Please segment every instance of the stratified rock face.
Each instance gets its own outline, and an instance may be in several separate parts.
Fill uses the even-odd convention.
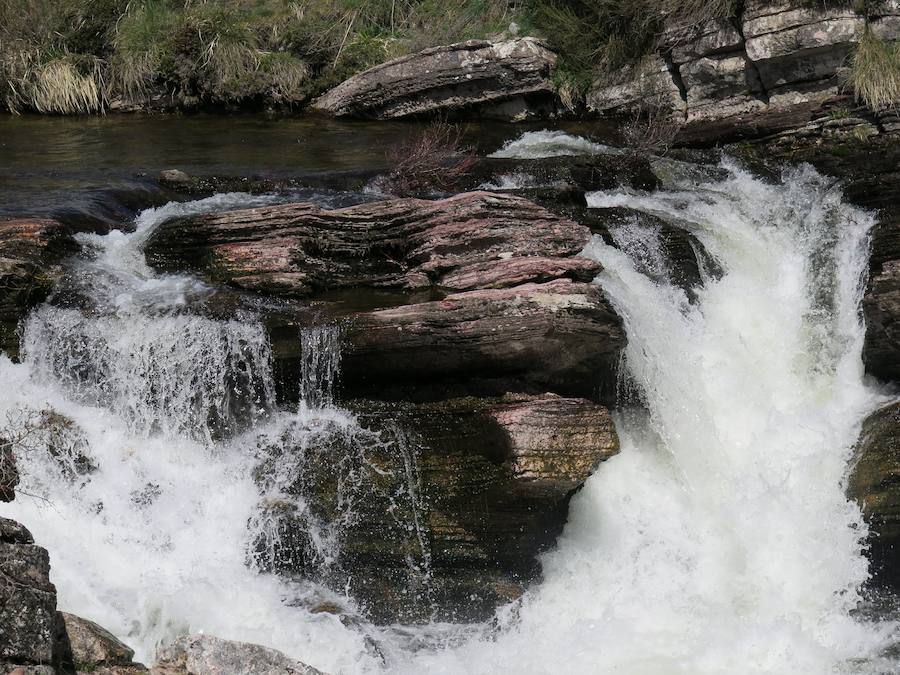
[[[398,292],[392,304],[407,303],[410,291],[425,292],[424,302],[350,314],[342,382],[349,395],[382,398],[407,398],[410,387],[437,389],[452,382],[467,381],[468,388],[455,393],[555,390],[565,394],[592,395],[609,383],[624,337],[620,323],[597,287],[587,283],[600,271],[596,263],[577,255],[592,236],[589,228],[553,214],[521,197],[474,191],[441,200],[398,199],[327,211],[310,204],[292,204],[173,220],[162,225],[148,245],[147,256],[151,264],[168,269],[196,269],[243,289],[279,296],[316,298],[329,291],[365,288]],[[299,342],[289,335],[274,345],[280,363],[298,359]],[[474,381],[496,380],[495,385],[476,390]],[[419,397],[445,398],[447,390]]]
[[[77,247],[68,230],[58,222],[48,219],[19,219],[15,220],[0,221],[0,291],[0,349],[13,354],[17,354],[18,344],[16,330],[19,321],[29,309],[44,299],[54,283],[53,264],[66,254],[74,251]]]
[[[347,587],[368,618],[379,622],[426,621],[434,615],[446,620],[478,621],[487,619],[498,605],[516,598],[539,574],[538,554],[552,546],[564,526],[569,498],[599,463],[618,452],[618,441],[608,410],[590,400],[545,394],[537,396],[510,395],[494,399],[470,397],[420,405],[392,405],[358,401],[348,403],[363,427],[391,442],[375,443],[364,437],[364,461],[358,465],[352,439],[336,435],[302,451],[308,454],[294,486],[309,511],[347,521],[336,562],[324,570],[316,569],[314,557],[303,549],[309,526],[304,514],[274,504],[279,534],[267,566],[283,573],[317,577],[341,591]],[[335,514],[342,506],[334,498],[334,484],[344,484],[342,503],[352,502],[351,514]],[[276,455],[271,470],[283,472],[290,463]],[[356,496],[349,486],[360,474],[366,476]]]
[[[881,409],[869,416],[864,423],[857,449],[857,461],[851,473],[848,485],[848,495],[859,502],[870,528],[869,554],[875,581],[900,590],[900,402],[896,402]]]
[[[387,119],[427,114],[446,113],[460,109],[478,107],[480,116],[491,115],[507,118],[525,117],[533,112],[530,99],[538,99],[546,106],[546,102],[553,99],[554,90],[551,79],[557,56],[535,38],[521,38],[494,43],[478,40],[431,48],[381,64],[348,79],[313,102],[312,108],[335,115]]]
[[[458,286],[460,273],[484,263],[507,264],[508,274],[494,274],[493,286],[516,284],[523,274],[509,259],[519,256],[561,257],[577,254],[590,238],[590,229],[554,215],[527,200],[515,196],[472,191],[441,200],[398,199],[327,211],[309,203],[289,204],[170,220],[160,227],[146,247],[147,260],[153,265],[167,270],[194,269],[205,271],[213,278],[247,290],[298,297],[320,292],[364,286],[411,290],[443,285],[444,278],[450,276],[450,287]],[[590,275],[586,264],[561,271],[563,276],[574,275],[581,278]],[[533,266],[532,279],[553,275]]]
[[[321,671],[289,658],[281,652],[255,644],[225,640],[209,635],[192,635],[180,638],[160,651],[156,664],[150,672],[154,675],[256,675],[322,675]]]
[[[848,6],[749,0],[736,18],[688,25],[669,24],[663,36],[661,54],[640,68],[622,71],[612,84],[601,82],[588,94],[588,107],[601,112],[626,109],[647,103],[648,97],[669,107],[687,123],[679,133],[679,141],[689,144],[714,143],[718,140],[766,136],[800,129],[812,135],[830,135],[843,131],[869,136],[894,130],[895,119],[881,111],[859,110],[845,90],[843,75],[853,51],[867,28],[885,42],[900,40],[900,11],[895,0],[867,7],[868,17]],[[829,113],[834,107],[843,110],[841,118],[832,118]]]
[[[16,522],[5,518],[0,518],[0,667],[20,665],[27,666],[48,666],[52,663],[56,606],[56,591],[49,579],[50,564],[47,551],[36,545],[29,531]]]
[[[394,387],[423,390],[462,381],[473,391],[480,385],[490,390],[487,380],[496,379],[498,391],[537,389],[596,396],[603,386],[607,388],[625,338],[620,323],[596,285],[560,278],[546,283],[528,283],[506,288],[480,289],[449,295],[442,300],[360,313],[349,321],[341,382],[349,392],[382,398],[388,393],[377,388]],[[495,272],[500,273],[504,265],[497,265]]]

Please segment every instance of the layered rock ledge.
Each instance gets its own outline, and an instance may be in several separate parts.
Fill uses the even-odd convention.
[[[311,108],[331,115],[388,119],[442,112],[446,114],[464,109],[481,117],[519,119],[555,109],[555,90],[551,78],[557,56],[536,38],[521,38],[496,42],[477,40],[430,48],[417,53],[392,60],[353,76],[314,101]]]

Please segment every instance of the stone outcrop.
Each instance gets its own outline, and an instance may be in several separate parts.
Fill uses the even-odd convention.
[[[900,8],[894,0],[873,6],[865,16],[849,6],[822,5],[754,0],[745,3],[738,17],[685,25],[671,24],[665,29],[659,53],[638,66],[631,66],[595,86],[587,97],[588,108],[598,112],[619,112],[645,105],[668,108],[684,123],[677,138],[681,144],[710,144],[725,140],[762,137],[805,130],[809,134],[828,136],[831,131],[850,130],[856,137],[890,132],[896,128],[894,117],[884,111],[867,109],[856,104],[845,84],[845,75],[852,53],[867,29],[887,42],[900,40]]]
[[[485,620],[497,605],[515,598],[540,574],[536,555],[552,546],[563,527],[569,499],[599,463],[618,452],[618,441],[607,409],[589,400],[545,394],[536,396],[511,395],[494,399],[472,397],[418,405],[355,401],[348,404],[368,432],[349,439],[340,429],[305,448],[306,460],[298,465],[293,491],[302,496],[307,509],[338,522],[346,518],[337,561],[323,569],[310,551],[308,512],[293,511],[289,501],[271,505],[280,537],[259,550],[268,553],[267,566],[283,573],[317,577],[343,591],[345,583],[367,617],[380,622],[428,620],[434,611],[442,618],[462,621]],[[261,481],[271,472],[284,472],[293,450],[288,443],[261,468]],[[365,476],[359,495],[353,493],[353,479]],[[344,485],[341,502],[335,501],[335,482]],[[341,510],[346,503],[353,504],[347,515]],[[371,432],[383,441],[373,443]]]
[[[551,79],[557,57],[541,42],[533,38],[521,38],[495,42],[476,40],[431,48],[381,64],[348,79],[313,102],[312,109],[338,116],[346,116],[385,119],[452,113],[465,109],[482,117],[521,119],[537,114],[551,112],[555,109],[555,92]]]
[[[170,220],[158,228],[145,250],[151,265],[167,270],[196,269],[239,288],[282,296],[307,297],[321,292],[368,286],[387,289],[412,290],[443,286],[443,278],[458,279],[461,272],[483,263],[501,263],[518,256],[558,257],[575,255],[590,238],[589,230],[517,196],[472,191],[441,200],[395,199],[328,211],[309,203],[289,204]],[[517,274],[510,273],[506,286],[513,282]],[[535,279],[548,276],[537,269]],[[562,274],[579,274],[574,268]]]
[[[93,622],[65,612],[57,612],[57,630],[54,659],[59,672],[94,673],[101,675],[137,675],[148,672],[144,666],[133,662],[134,651],[120,641],[105,629]]]
[[[859,502],[870,528],[869,555],[875,582],[900,590],[900,401],[879,409],[865,420],[857,449],[857,457],[851,472],[848,487],[848,495]]]
[[[27,311],[46,297],[55,281],[54,265],[65,255],[75,251],[77,247],[68,228],[51,219],[0,220],[0,350],[16,355],[18,348],[16,333],[18,323]]]
[[[56,590],[49,578],[50,565],[47,551],[34,543],[31,533],[17,522],[0,517],[0,669],[6,668],[10,670],[17,666],[26,667],[35,674],[42,672],[53,673],[54,644],[56,613]]]
[[[347,338],[342,381],[347,395],[394,399],[432,399],[476,393],[498,395],[508,391],[546,392],[594,396],[602,388],[609,394],[618,352],[625,343],[620,323],[597,288],[587,283],[599,272],[596,263],[576,255],[592,237],[591,228],[556,215],[519,196],[472,191],[442,200],[396,199],[328,211],[306,202],[172,220],[162,225],[146,247],[150,263],[168,270],[198,270],[239,288],[287,298],[304,297],[319,301],[319,311],[346,322]],[[276,356],[286,372],[299,370],[299,345],[292,319],[272,328]],[[353,290],[353,303],[335,302],[336,294]]]
[[[613,375],[625,338],[619,321],[596,285],[564,279],[499,288],[489,287],[495,277],[484,274],[488,288],[452,294],[440,300],[354,314],[348,322],[346,347],[343,358],[342,383],[347,393],[385,398],[409,397],[414,391],[426,398],[441,398],[449,394],[547,390],[585,396],[612,395]],[[588,277],[597,270],[586,265],[578,270]],[[504,265],[496,265],[496,274],[502,274]]]
[[[192,635],[179,638],[170,645],[162,649],[158,655],[156,664],[151,671],[152,675],[254,675],[322,675],[321,671],[289,658],[281,652],[255,644],[225,640],[211,635]]]

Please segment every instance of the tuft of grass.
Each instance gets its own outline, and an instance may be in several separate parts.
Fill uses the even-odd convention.
[[[879,39],[867,29],[853,56],[848,78],[848,82],[852,87],[858,99],[864,102],[869,108],[876,109],[887,106],[896,106],[900,100],[900,43],[887,44]]]

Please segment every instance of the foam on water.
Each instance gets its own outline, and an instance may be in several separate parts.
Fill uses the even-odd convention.
[[[588,195],[591,207],[628,207],[688,229],[719,267],[691,297],[671,282],[661,250],[637,218],[617,226],[615,249],[596,238],[583,252],[604,266],[597,281],[624,321],[628,339],[624,368],[643,406],[616,416],[623,451],[601,466],[571,503],[569,522],[556,550],[544,556],[544,581],[484,626],[345,627],[335,615],[310,613],[298,599],[323,589],[288,583],[250,563],[262,535],[263,557],[276,558],[278,526],[260,507],[289,498],[284,477],[274,470],[261,487],[254,471],[271,440],[287,437],[306,449],[318,433],[360,434],[354,418],[330,403],[339,350],[334,329],[312,329],[302,335],[304,355],[300,411],[278,411],[270,398],[269,348],[263,330],[253,321],[218,321],[175,310],[196,279],[157,276],[144,265],[139,249],[159,215],[148,212],[135,234],[97,238],[93,265],[114,283],[100,286],[97,314],[50,307],[38,309],[25,328],[26,362],[0,361],[5,393],[0,414],[51,408],[75,421],[85,437],[77,446],[97,469],[83,476],[49,452],[28,453],[21,460],[26,494],[4,510],[28,525],[50,553],[61,607],[102,623],[151,660],[155,645],[179,633],[198,630],[273,646],[333,674],[380,672],[488,673],[763,674],[891,672],[879,656],[896,626],[864,623],[851,615],[868,572],[860,543],[867,530],[857,507],[844,497],[843,482],[861,417],[881,400],[863,384],[859,309],[873,218],[843,203],[839,191],[809,167],[788,170],[778,184],[765,183],[727,161],[717,178],[672,179],[657,193],[602,192]],[[324,565],[334,558],[340,534],[311,518],[308,527]],[[409,472],[407,495],[415,521],[417,495],[414,457],[401,454],[397,471]],[[166,208],[204,210],[228,200]],[[234,421],[223,439],[215,436],[224,419]],[[427,573],[427,545],[417,522],[424,564]],[[177,292],[138,292],[156,286]]]
[[[535,159],[562,156],[605,154],[619,154],[617,149],[607,145],[591,141],[583,137],[573,135],[557,130],[544,130],[523,133],[519,138],[507,142],[498,150],[488,156],[502,158]]]

